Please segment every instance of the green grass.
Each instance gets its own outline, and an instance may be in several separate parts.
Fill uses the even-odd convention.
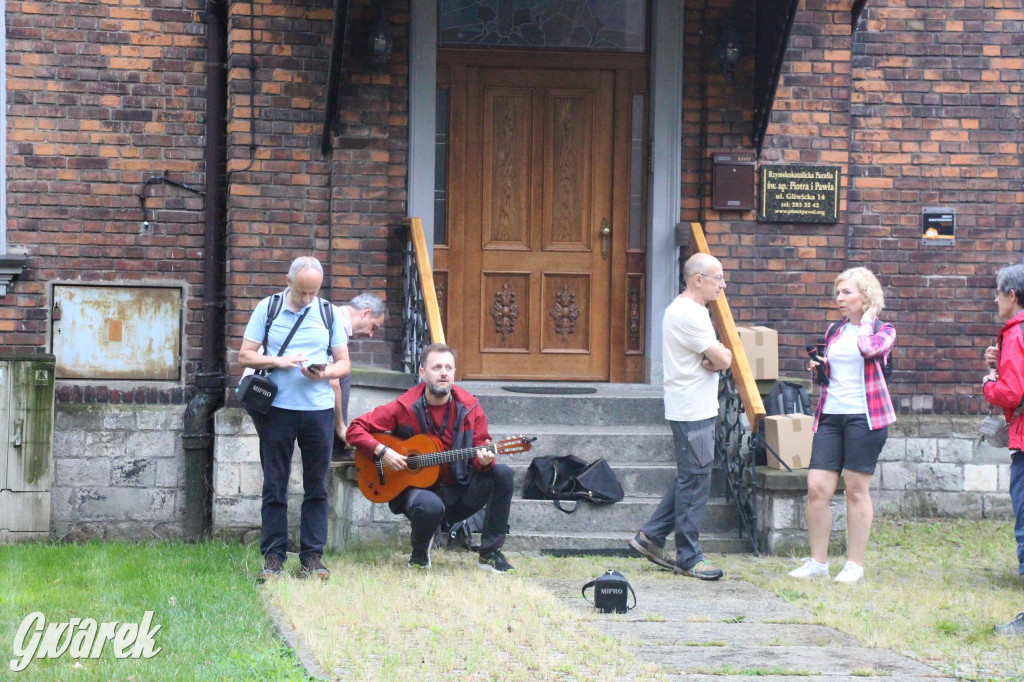
[[[251,548],[214,542],[208,544],[93,542],[79,545],[32,544],[0,547],[0,562],[4,576],[0,584],[0,679],[9,675],[19,680],[258,680],[304,680],[306,675],[290,650],[276,635],[252,580],[261,559]],[[67,654],[57,659],[35,659],[16,677],[10,667],[16,632],[27,614],[42,611],[48,623],[62,623],[74,618],[139,623],[147,611],[154,611],[153,624],[162,626],[153,639],[162,650],[151,659],[115,659],[113,643],[107,642],[99,659],[74,660]]]

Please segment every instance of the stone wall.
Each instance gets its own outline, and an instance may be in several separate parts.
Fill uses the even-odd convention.
[[[1013,516],[1009,495],[1009,451],[978,443],[976,432],[981,417],[904,416],[890,427],[889,438],[880,456],[871,491],[876,516],[999,518]],[[808,551],[806,527],[806,470],[787,472],[759,467],[757,505],[760,550],[764,553],[806,555]],[[844,551],[846,526],[845,499],[840,491],[833,500],[833,534],[830,545],[836,551]]]
[[[141,539],[182,537],[184,521],[183,454],[181,438],[184,406],[172,405],[57,404],[55,408],[53,444],[53,476],[51,490],[51,535],[56,539],[120,538]]]
[[[54,425],[51,535],[57,539],[182,537],[184,524],[183,455],[180,439],[184,406],[84,404],[57,404]],[[1008,452],[978,443],[975,434],[980,417],[903,416],[892,426],[871,490],[877,515],[995,518],[1010,516]],[[213,522],[215,534],[248,542],[259,539],[261,480],[257,438],[250,418],[239,408],[224,408],[216,416]],[[762,551],[774,553],[806,553],[805,473],[773,472],[771,485],[761,483],[758,507]],[[335,550],[366,542],[394,541],[408,526],[381,504],[371,504],[362,497],[344,470],[335,470],[330,489],[332,512],[330,547]],[[355,387],[350,408],[355,416],[398,396],[400,389]],[[289,511],[292,535],[297,538],[298,514],[301,501],[301,461],[296,455],[290,485]],[[845,528],[845,506],[841,493],[834,502],[836,548],[841,550]]]
[[[241,408],[224,408],[215,415],[213,529],[214,535],[248,542],[259,542],[261,519],[262,472],[260,468],[258,439],[252,421]],[[372,504],[361,495],[350,477],[349,468],[333,469],[329,490],[331,513],[329,550],[341,550],[353,543],[390,541],[397,537],[404,524],[383,504]],[[292,541],[298,542],[299,515],[302,498],[302,475],[301,458],[297,450],[293,460],[288,499],[289,536]],[[360,415],[399,396],[400,390],[354,387],[349,406],[349,415]]]

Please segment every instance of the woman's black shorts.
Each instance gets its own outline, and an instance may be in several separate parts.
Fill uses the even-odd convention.
[[[871,430],[865,416],[861,414],[822,414],[819,419],[818,428],[813,439],[810,469],[821,469],[838,472],[848,470],[862,473],[873,474],[881,451],[887,439],[888,427]]]

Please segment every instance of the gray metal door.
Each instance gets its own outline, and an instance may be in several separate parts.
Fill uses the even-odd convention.
[[[52,446],[54,383],[54,358],[50,355],[26,355],[0,358],[0,467],[0,542],[48,537],[50,523],[50,487],[52,468]]]

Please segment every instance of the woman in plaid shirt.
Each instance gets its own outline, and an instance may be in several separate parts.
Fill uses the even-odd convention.
[[[820,385],[820,395],[813,425],[814,436],[808,475],[807,523],[812,558],[788,575],[798,578],[826,578],[830,576],[827,555],[832,520],[831,501],[842,473],[846,491],[848,543],[848,560],[835,578],[839,583],[855,583],[864,577],[863,560],[873,518],[873,509],[869,488],[879,455],[887,439],[888,427],[896,418],[883,371],[883,361],[893,348],[896,335],[892,324],[878,321],[878,315],[884,308],[884,295],[877,279],[867,268],[857,267],[844,272],[835,279],[835,298],[842,320],[829,328],[823,359],[827,383]],[[808,364],[813,376],[818,363],[813,360]]]

